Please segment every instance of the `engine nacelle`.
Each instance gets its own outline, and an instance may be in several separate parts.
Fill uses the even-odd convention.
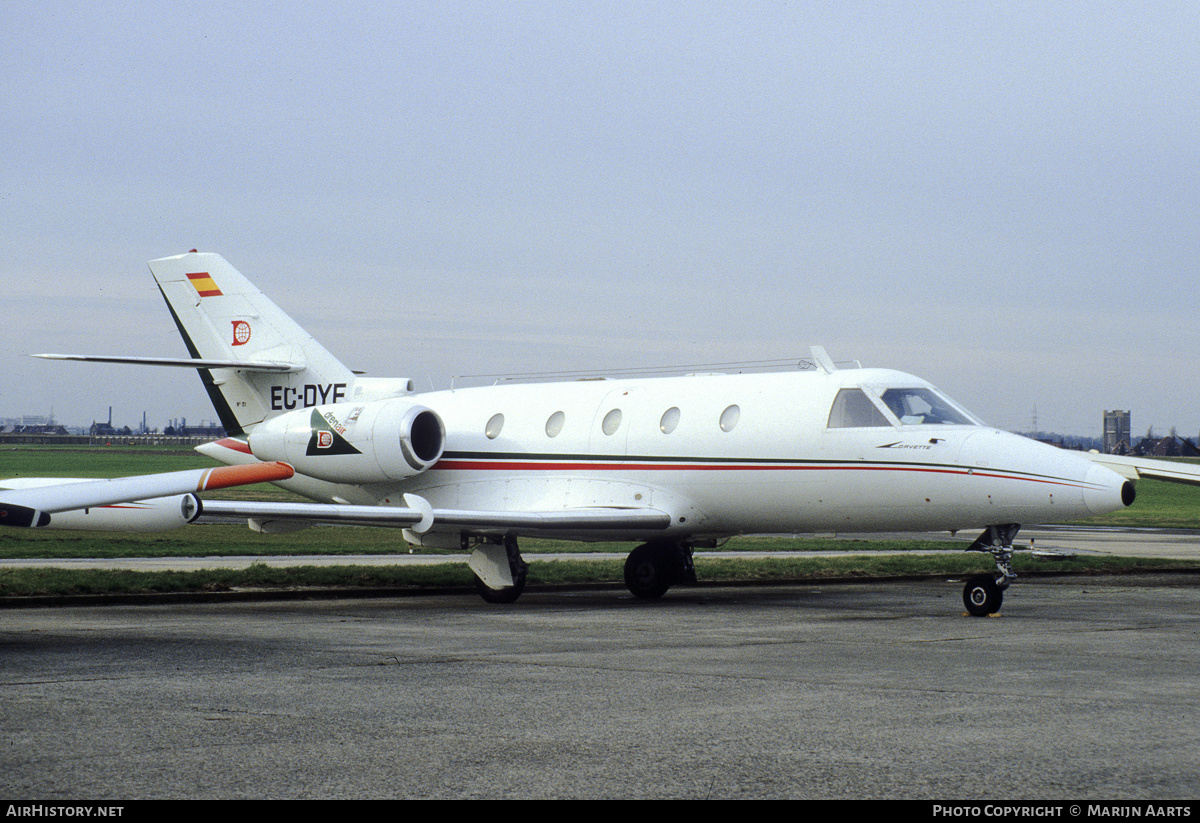
[[[294,467],[298,473],[333,482],[359,484],[400,480],[423,472],[439,460],[444,449],[445,429],[440,417],[428,408],[403,399],[360,403],[343,403],[289,412],[258,424],[248,438],[248,444],[255,457],[267,461],[283,461]]]

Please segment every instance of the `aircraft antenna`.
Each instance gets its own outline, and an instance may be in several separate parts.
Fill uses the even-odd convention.
[[[798,361],[794,359],[670,365],[663,366],[540,372],[456,375],[452,377],[452,387],[455,381],[484,379],[500,382],[512,380],[535,380],[573,378],[580,379],[598,379],[606,377],[620,377],[666,375],[714,370],[728,370],[737,372],[754,371],[767,371],[793,369],[805,370],[815,368],[810,357]]]
[[[823,346],[813,346],[809,348],[814,363],[827,373],[831,373],[837,370],[837,367],[828,355]]]

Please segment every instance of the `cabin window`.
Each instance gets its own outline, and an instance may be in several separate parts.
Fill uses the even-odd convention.
[[[957,409],[945,398],[933,390],[926,388],[892,388],[884,391],[880,397],[902,424],[940,424],[971,425],[975,423],[967,415]]]
[[[561,411],[557,411],[548,418],[545,429],[547,436],[552,438],[558,435],[562,430],[565,420],[565,414]]]
[[[861,388],[840,389],[834,401],[829,416],[827,426],[833,428],[881,427],[892,425]]]
[[[679,423],[680,417],[680,409],[677,407],[672,407],[665,411],[660,419],[660,430],[665,434],[669,434],[673,432]]]
[[[722,413],[719,420],[719,425],[722,431],[727,432],[731,431],[737,424],[740,417],[740,409],[738,405],[729,405]]]
[[[503,414],[497,413],[490,418],[487,423],[485,429],[485,434],[488,439],[495,439],[500,433],[504,424],[504,418]]]
[[[622,413],[620,409],[613,409],[604,416],[602,423],[602,430],[605,435],[612,435],[617,431],[620,425],[622,417]]]

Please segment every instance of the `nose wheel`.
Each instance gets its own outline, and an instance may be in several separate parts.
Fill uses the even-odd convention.
[[[968,547],[968,551],[978,551],[991,553],[998,569],[994,575],[984,574],[973,576],[967,582],[963,591],[963,601],[968,613],[974,616],[985,616],[998,612],[1003,601],[1003,593],[1017,576],[1012,570],[1013,541],[1019,529],[1019,524],[991,525]]]
[[[991,575],[976,575],[969,579],[963,591],[963,602],[968,612],[973,616],[985,616],[999,611],[1003,600],[1003,591]]]

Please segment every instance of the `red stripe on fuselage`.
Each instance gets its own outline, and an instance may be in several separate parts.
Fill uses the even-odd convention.
[[[1086,488],[1087,484],[1062,478],[1039,477],[974,470],[949,466],[903,466],[846,464],[838,465],[727,463],[683,463],[548,461],[504,460],[462,460],[450,458],[441,460],[432,467],[432,471],[444,470],[558,472],[569,471],[606,472],[631,471],[879,471],[947,474],[1022,481],[1073,487]]]
[[[215,444],[224,448],[246,454],[252,454],[247,442],[230,438],[224,438],[215,442]]]

